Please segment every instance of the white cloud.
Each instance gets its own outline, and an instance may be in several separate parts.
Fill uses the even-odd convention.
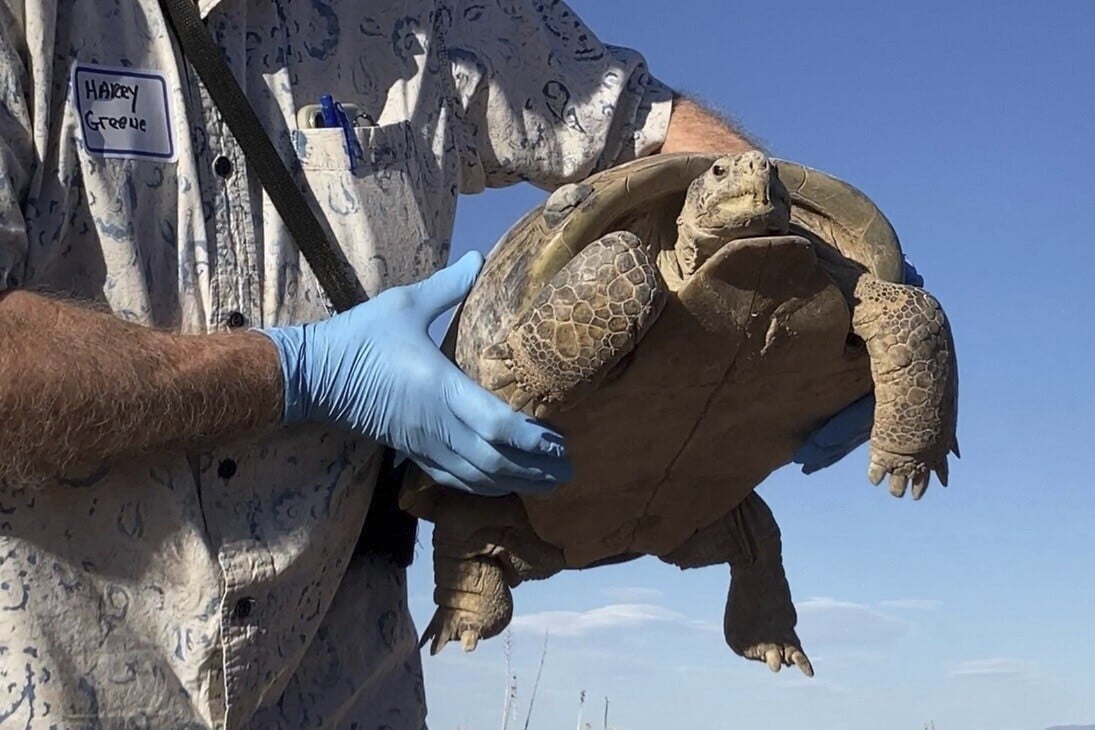
[[[686,622],[686,625],[696,630],[701,632],[723,634],[724,630],[723,624],[721,620],[717,622],[709,619],[691,619]]]
[[[878,607],[901,610],[905,609],[918,610],[937,610],[941,608],[943,604],[941,600],[928,599],[904,598],[906,599],[899,599],[883,601],[879,602]]]
[[[625,586],[604,587],[600,592],[605,598],[615,603],[653,603],[662,599],[665,595],[663,591],[653,588]]]
[[[1027,662],[1016,658],[1000,657],[965,661],[953,666],[949,672],[951,676],[972,677],[994,677],[1017,676],[1029,676],[1032,672],[1032,666]]]
[[[515,632],[541,635],[546,631],[553,636],[573,637],[622,628],[631,629],[659,623],[676,625],[704,633],[711,632],[722,633],[721,621],[691,618],[660,605],[649,602],[619,602],[585,611],[547,611],[517,615],[510,625]],[[911,624],[871,606],[824,597],[816,597],[795,604],[799,618],[798,633],[809,645],[877,646],[892,643],[908,633]],[[922,607],[928,602],[908,599],[899,605]],[[623,588],[620,595],[628,595],[632,589]]]
[[[513,619],[511,626],[515,632],[542,634],[546,631],[553,636],[573,637],[586,635],[593,632],[625,628],[635,628],[655,623],[682,623],[686,618],[681,614],[654,604],[632,603],[628,604],[612,604],[582,612],[568,611],[548,611],[519,615]]]
[[[908,623],[866,605],[823,597],[817,597],[796,604],[799,620],[798,634],[808,645],[839,645],[870,646],[892,643],[906,634],[910,627]]]

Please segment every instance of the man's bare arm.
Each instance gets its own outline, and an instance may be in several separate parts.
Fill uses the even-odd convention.
[[[760,145],[734,124],[717,113],[682,95],[675,95],[671,115],[665,139],[659,152],[737,153],[760,149]]]
[[[112,316],[18,290],[0,294],[0,485],[30,484],[80,473],[110,459],[157,451],[197,447],[272,427],[281,419],[283,394],[282,376],[275,345],[262,334],[249,332],[202,335],[178,335],[131,324]]]

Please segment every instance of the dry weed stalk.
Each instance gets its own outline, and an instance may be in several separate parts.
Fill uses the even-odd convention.
[[[536,694],[541,678],[547,652],[549,633],[545,630],[544,643],[540,659],[536,677],[530,698],[530,703],[523,730],[528,730],[532,714]]]

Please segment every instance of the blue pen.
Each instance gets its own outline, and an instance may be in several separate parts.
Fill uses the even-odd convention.
[[[329,128],[333,128],[342,126],[340,122],[337,108],[332,95],[328,94],[324,94],[319,97],[319,103],[323,119],[323,126]]]
[[[327,128],[342,128],[350,169],[354,171],[357,158],[364,155],[355,135],[352,122],[339,103],[335,102],[333,96],[329,94],[320,95],[319,101],[323,119],[323,125]]]

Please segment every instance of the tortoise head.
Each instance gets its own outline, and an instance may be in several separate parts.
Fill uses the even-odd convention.
[[[754,236],[786,234],[789,228],[790,200],[787,190],[779,179],[775,165],[763,152],[752,151],[721,157],[689,185],[684,204],[677,222],[679,235],[676,251],[683,273],[691,274],[712,255],[730,241]]]

